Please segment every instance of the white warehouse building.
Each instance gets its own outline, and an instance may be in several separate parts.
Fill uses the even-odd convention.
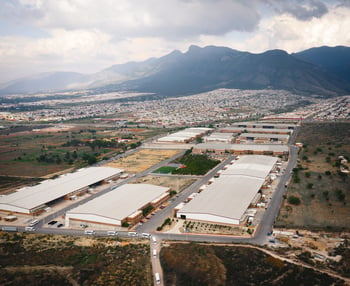
[[[60,199],[67,198],[86,191],[88,190],[90,186],[102,181],[113,179],[118,177],[125,171],[120,169],[109,167],[90,167],[77,170],[75,172],[62,175],[55,179],[46,180],[36,186],[24,187],[13,193],[0,197],[0,210],[28,214],[33,214],[43,209],[49,205]]]
[[[189,202],[177,212],[177,217],[183,219],[203,221],[214,223],[238,225],[242,222],[243,215],[262,186],[273,168],[278,159],[276,157],[256,155],[247,155],[242,157],[222,171],[219,178],[218,178],[204,190]]]
[[[149,184],[125,184],[103,195],[67,212],[65,218],[67,227],[73,221],[96,224],[100,224],[114,226],[122,226],[125,221],[131,224],[137,223],[142,216],[142,209],[150,205],[156,207],[168,198],[170,189],[167,187],[158,186]]]

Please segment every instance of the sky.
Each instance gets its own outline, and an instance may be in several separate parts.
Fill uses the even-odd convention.
[[[131,61],[140,61],[165,55],[175,50],[186,52],[191,44],[203,47],[209,45],[224,46],[243,51],[259,53],[272,49],[282,49],[290,53],[301,51],[312,47],[341,45],[350,46],[350,0],[132,0],[0,0],[0,83],[27,76],[45,72],[60,71],[68,71],[84,73],[95,73],[114,64],[119,64]]]

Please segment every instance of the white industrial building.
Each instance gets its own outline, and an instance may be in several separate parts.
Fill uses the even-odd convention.
[[[273,155],[277,156],[282,155],[286,155],[289,153],[289,149],[287,145],[273,144],[238,144],[216,143],[202,143],[193,146],[193,154],[203,154],[208,152],[212,153],[221,154],[229,153],[237,155],[245,154],[264,155]]]
[[[165,187],[148,184],[125,184],[103,195],[80,206],[67,212],[65,217],[67,226],[69,226],[72,221],[96,224],[115,226],[121,226],[125,222],[133,224],[140,220],[142,216],[142,209],[150,205],[156,207],[163,202],[169,197],[169,188]]]
[[[271,134],[251,133],[243,133],[238,136],[238,137],[236,141],[237,143],[240,142],[246,142],[267,143],[271,142],[282,143],[287,143],[289,139],[289,135],[287,134]]]
[[[255,155],[243,156],[231,165],[226,166],[222,171],[220,177],[216,179],[194,198],[183,207],[177,211],[177,217],[190,220],[196,220],[222,224],[228,224],[237,225],[242,223],[243,215],[258,192],[263,185],[270,172],[274,167],[278,159],[275,157]]]
[[[233,138],[232,134],[228,133],[214,132],[208,136],[204,137],[204,142],[208,142],[206,143],[213,142],[228,143],[232,143],[233,139]]]
[[[253,133],[260,133],[281,134],[291,134],[293,133],[293,129],[279,128],[250,128],[238,127],[228,126],[230,127],[225,127],[218,129],[223,133],[240,133],[244,132]]]
[[[231,127],[253,128],[273,129],[290,129],[292,130],[296,128],[297,126],[296,124],[282,123],[278,123],[260,122],[256,122],[252,121],[250,122],[238,122],[230,124]]]
[[[123,170],[110,167],[91,167],[80,169],[75,172],[62,175],[55,179],[46,180],[36,186],[24,187],[13,193],[0,197],[0,210],[29,214],[38,212],[60,199],[66,198],[68,199],[77,194],[87,191],[91,185],[93,185],[102,181],[113,179],[119,177],[123,172]]]
[[[210,128],[189,128],[173,133],[158,139],[157,140],[158,143],[171,143],[169,142],[178,143],[187,143],[193,140],[198,137],[202,136],[206,134],[211,130],[213,130]]]

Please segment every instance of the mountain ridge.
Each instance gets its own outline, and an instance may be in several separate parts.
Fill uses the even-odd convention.
[[[289,54],[283,50],[276,49],[258,53],[243,52],[226,47],[210,46],[202,47],[191,45],[185,53],[175,50],[168,54],[158,58],[150,58],[144,61],[113,65],[97,73],[88,75],[64,72],[43,74],[41,78],[28,78],[8,83],[4,88],[0,88],[0,94],[10,93],[23,93],[87,88],[97,92],[101,90],[111,91],[126,90],[141,92],[148,92],[166,96],[177,96],[197,93],[220,88],[257,89],[286,89],[300,94],[330,96],[350,94],[350,48],[341,46],[312,48],[298,53]]]

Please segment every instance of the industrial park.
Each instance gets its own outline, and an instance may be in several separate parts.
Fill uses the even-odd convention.
[[[0,204],[1,230],[9,233],[47,234],[103,238],[114,238],[118,241],[129,240],[149,241],[150,245],[152,267],[155,271],[154,278],[162,283],[162,269],[159,255],[164,241],[205,241],[209,243],[247,243],[255,245],[264,245],[272,249],[286,247],[285,240],[296,245],[312,235],[302,231],[295,232],[276,228],[275,224],[289,186],[295,179],[295,170],[301,166],[297,155],[304,147],[302,142],[296,142],[296,138],[303,123],[299,120],[265,120],[263,121],[239,121],[202,127],[190,127],[154,136],[135,146],[91,165],[56,174],[42,181],[11,190],[0,196]],[[185,163],[186,156],[193,158],[205,158],[214,164],[202,174],[192,170],[192,163]],[[322,252],[314,252],[314,259],[333,261],[331,256],[327,256]],[[342,168],[346,170],[346,159],[342,156]],[[339,244],[345,240],[333,240]]]
[[[205,176],[198,181],[204,182],[187,202],[175,206],[175,218],[185,220],[196,220],[206,222],[240,226],[253,221],[256,210],[248,209],[250,205],[266,208],[274,191],[271,187],[273,181],[283,174],[282,159],[287,164],[289,149],[286,143],[290,135],[283,135],[283,141],[275,141],[283,133],[292,134],[298,125],[288,124],[280,124],[248,123],[241,122],[229,127],[215,130],[211,128],[188,128],[156,139],[148,144],[153,147],[170,148],[175,145],[179,146],[178,156],[186,149],[196,154],[211,154],[219,159],[221,168],[210,177]],[[30,223],[29,217],[33,217],[43,222],[47,221],[46,217],[53,218],[53,210],[57,211],[61,208],[70,207],[64,214],[64,229],[78,228],[82,225],[86,228],[125,231],[136,228],[147,220],[148,213],[158,209],[165,203],[169,204],[170,200],[173,196],[169,187],[149,184],[133,184],[133,179],[140,177],[140,172],[132,175],[125,170],[112,167],[105,167],[101,161],[97,167],[88,167],[47,180],[35,185],[22,188],[0,198],[0,210],[5,218],[9,216],[13,218],[17,215],[25,219],[10,221],[9,225],[25,226],[24,221]],[[228,133],[232,139],[229,143],[223,143],[219,140],[208,143],[197,143],[210,138],[219,137]],[[250,134],[254,134],[255,138],[264,138],[268,142],[260,140],[254,143],[246,144],[241,144],[243,135],[250,139]],[[253,133],[245,133],[239,128],[250,128],[255,129]],[[168,173],[161,176],[174,176]],[[47,227],[44,223],[40,227]]]

